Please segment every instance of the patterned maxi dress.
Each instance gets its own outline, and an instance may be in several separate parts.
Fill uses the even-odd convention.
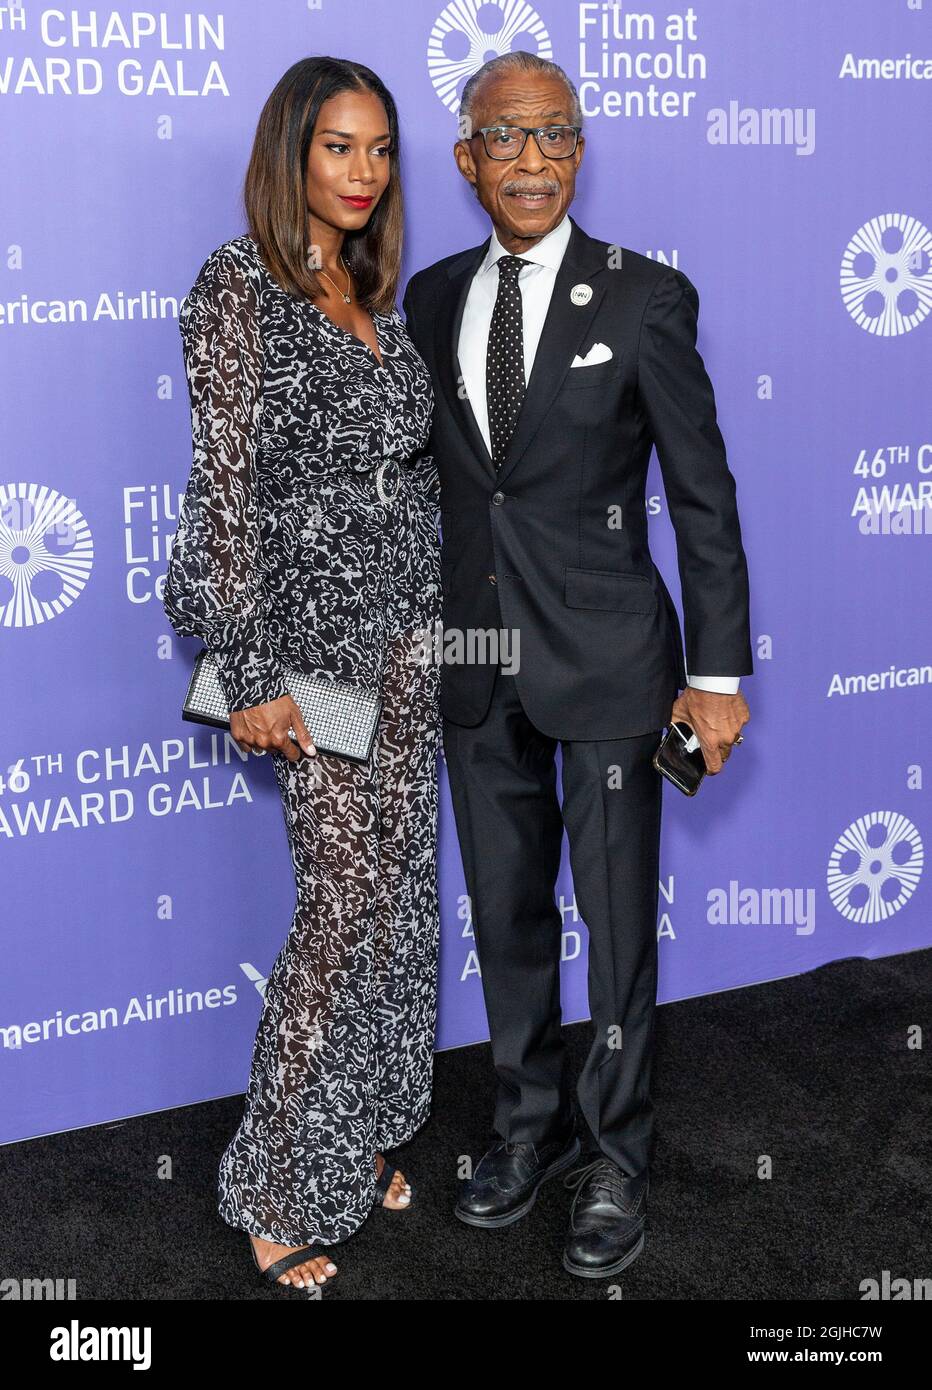
[[[251,236],[239,236],[214,250],[181,306],[180,327],[192,411],[193,462],[167,572],[163,606],[177,634],[200,637],[216,657],[231,710],[247,708],[283,695],[287,666],[381,688],[384,703],[376,743],[367,765],[323,754],[292,761],[272,752],[297,888],[294,918],[266,985],[242,1120],[219,1164],[219,1213],[230,1226],[288,1245],[344,1240],[362,1223],[374,1203],[374,1155],[408,1140],[429,1114],[435,1017],[438,934],[436,843],[439,670],[424,658],[423,632],[440,619],[437,474],[424,455],[433,404],[429,377],[397,310],[373,314],[382,359],[317,307],[288,293],[270,275]]]

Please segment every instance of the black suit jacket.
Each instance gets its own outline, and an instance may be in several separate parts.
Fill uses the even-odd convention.
[[[543,733],[561,740],[609,739],[646,733],[666,725],[674,698],[686,681],[681,630],[675,606],[649,551],[645,483],[652,446],[656,446],[677,544],[688,668],[693,675],[752,674],[748,576],[736,505],[736,491],[717,420],[712,386],[696,347],[698,294],[685,274],[621,247],[621,268],[613,268],[611,245],[588,236],[571,218],[571,236],[558,273],[528,386],[507,455],[497,475],[461,384],[456,348],[468,287],[490,243],[444,259],[412,276],[403,301],[408,330],[433,375],[435,405],[429,445],[440,476],[444,629],[504,628],[520,630],[518,693],[531,720]],[[494,664],[442,664],[441,705],[445,718],[462,725],[477,725],[489,708]],[[593,366],[570,368],[597,341],[611,347],[612,359]],[[584,306],[570,300],[574,285],[592,288]]]

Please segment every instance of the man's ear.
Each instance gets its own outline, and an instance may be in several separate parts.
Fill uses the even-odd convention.
[[[476,167],[469,146],[463,141],[459,140],[454,144],[453,151],[455,160],[460,173],[473,187],[474,192],[478,195]]]

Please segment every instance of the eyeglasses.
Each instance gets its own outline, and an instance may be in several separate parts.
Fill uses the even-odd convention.
[[[529,135],[533,134],[539,150],[544,157],[551,159],[569,158],[576,150],[581,126],[549,126],[536,129],[514,126],[481,127],[471,138],[481,134],[486,152],[489,158],[497,160],[513,160],[523,152]]]

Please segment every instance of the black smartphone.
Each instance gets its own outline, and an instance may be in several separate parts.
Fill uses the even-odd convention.
[[[688,797],[695,795],[707,770],[698,737],[687,721],[673,721],[653,757],[653,767]]]

